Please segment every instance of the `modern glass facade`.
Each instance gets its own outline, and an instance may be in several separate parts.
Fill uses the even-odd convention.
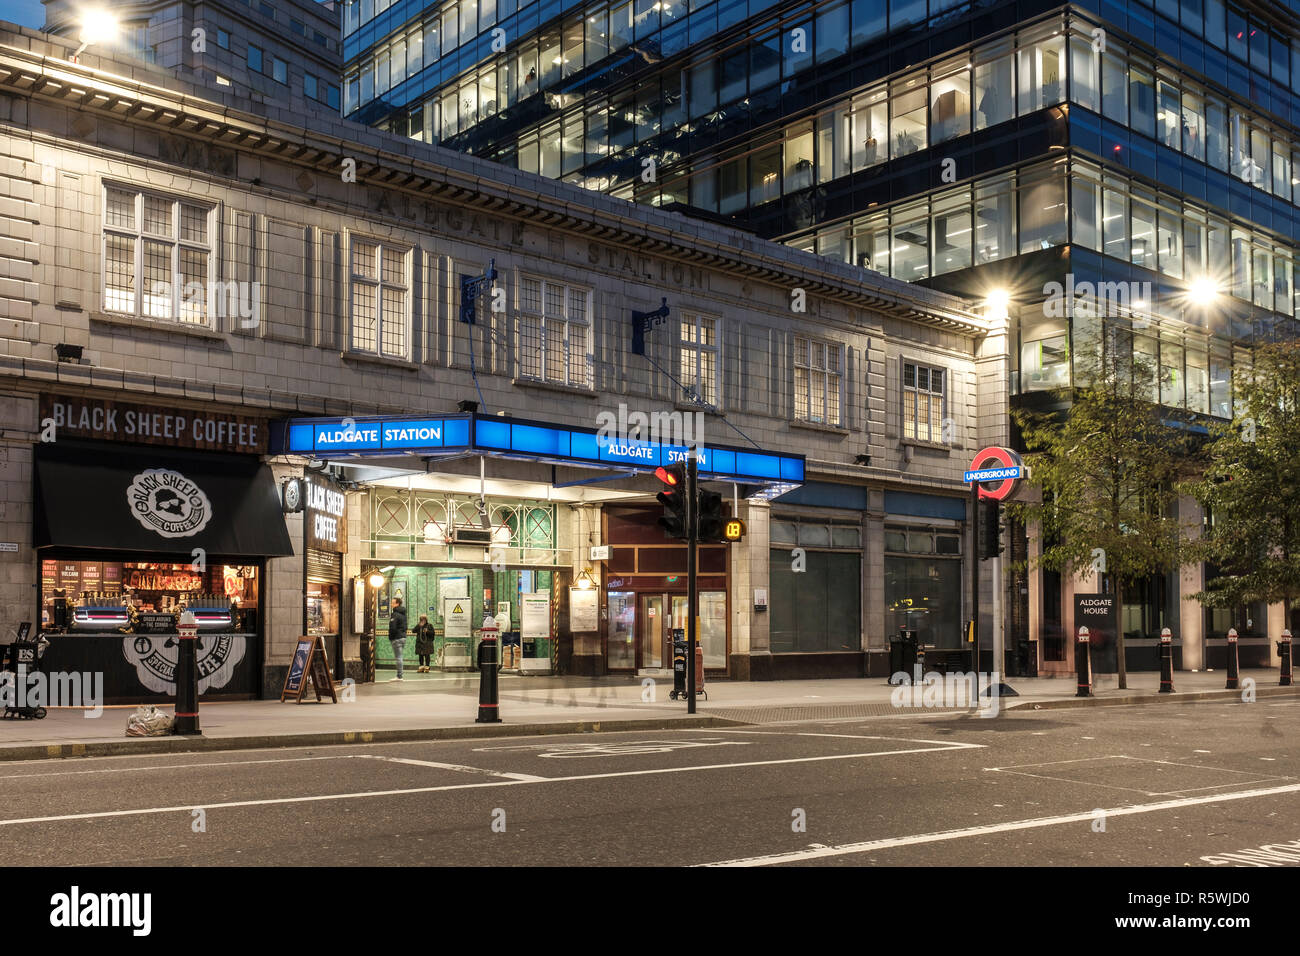
[[[1032,404],[1076,383],[1104,349],[1121,349],[1145,357],[1153,371],[1148,393],[1196,427],[1233,414],[1233,377],[1249,365],[1254,343],[1300,332],[1300,30],[1300,0],[1271,3],[1212,0],[1085,0],[1067,5],[1046,0],[611,0],[604,2],[493,0],[361,0],[344,6],[345,116],[627,199],[734,224],[814,254],[979,299],[998,288],[1009,292],[1013,397]],[[1133,594],[1125,629],[1150,633],[1177,602],[1176,588],[1161,579]]]

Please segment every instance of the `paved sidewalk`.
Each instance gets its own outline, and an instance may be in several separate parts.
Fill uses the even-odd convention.
[[[711,682],[694,718],[686,714],[685,702],[667,700],[672,679],[658,680],[649,688],[636,678],[501,677],[500,724],[476,724],[478,685],[477,674],[451,675],[412,675],[405,681],[357,685],[353,701],[296,704],[273,701],[212,702],[201,705],[202,737],[126,738],[125,725],[133,707],[109,707],[93,719],[80,709],[52,708],[46,720],[0,720],[0,761],[53,757],[338,744],[342,743],[718,726],[737,722],[760,723],[814,719],[914,715],[920,710],[881,678],[760,682]],[[1158,695],[1158,673],[1130,673],[1128,691],[1119,691],[1115,675],[1097,676],[1093,698],[1077,699],[1074,678],[1008,679],[1020,696],[1000,701],[1003,710],[1241,698],[1241,691],[1224,691],[1224,672],[1175,673],[1176,694]],[[1300,695],[1300,687],[1279,688],[1276,670],[1244,670],[1241,677],[1253,679],[1258,696]]]

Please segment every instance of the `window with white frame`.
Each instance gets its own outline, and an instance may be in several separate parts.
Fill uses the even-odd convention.
[[[840,426],[841,388],[842,346],[805,337],[795,336],[795,418],[802,421]]]
[[[692,403],[719,407],[721,390],[721,365],[719,355],[719,322],[717,318],[688,313],[684,313],[680,321],[679,354],[679,379],[683,388],[683,398]]]
[[[940,443],[944,439],[943,422],[945,415],[945,370],[915,363],[903,362],[903,438]]]
[[[209,325],[208,293],[213,276],[213,207],[108,184],[104,193],[103,262],[104,310],[139,317]]]
[[[524,276],[519,283],[518,349],[520,377],[586,388],[591,387],[591,290]]]
[[[354,238],[351,243],[351,348],[355,351],[400,358],[407,357],[407,330],[410,319],[409,249],[370,239]]]

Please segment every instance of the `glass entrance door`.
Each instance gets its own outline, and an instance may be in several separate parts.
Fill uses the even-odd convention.
[[[642,595],[641,602],[639,654],[639,668],[662,668],[664,659],[665,628],[664,615],[664,595]]]
[[[618,592],[610,591],[608,595],[607,642],[607,667],[612,670],[634,670],[636,666],[636,646],[634,642],[634,634],[636,602],[634,592]]]

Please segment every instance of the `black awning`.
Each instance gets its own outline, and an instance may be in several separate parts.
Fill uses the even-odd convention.
[[[36,491],[35,546],[82,547],[118,551],[175,552],[189,557],[197,547],[215,556],[285,556],[293,553],[271,469],[255,457],[220,455],[160,448],[157,453],[136,447],[128,449],[108,444],[61,441],[36,446]]]

